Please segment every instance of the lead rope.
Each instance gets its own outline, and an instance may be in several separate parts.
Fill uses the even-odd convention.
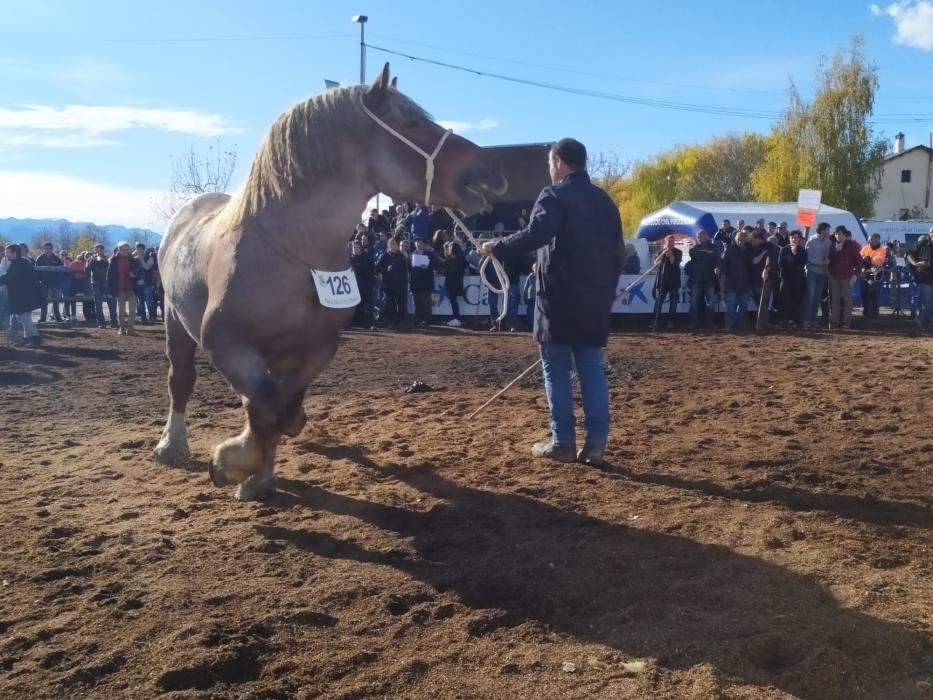
[[[495,256],[485,256],[479,268],[479,272],[481,284],[487,288],[489,292],[501,297],[500,313],[495,323],[500,323],[506,318],[508,311],[507,303],[508,299],[509,279],[503,264]],[[455,232],[458,228],[479,253],[482,247],[464,222],[455,214],[451,208],[444,208],[453,221]],[[486,267],[491,264],[500,284],[500,289],[496,289],[486,278],[485,272]]]
[[[453,130],[447,129],[433,150],[430,154],[386,123],[366,106],[365,102],[361,99],[360,103],[364,112],[376,123],[390,134],[426,159],[426,171],[425,176],[426,188],[424,205],[429,206],[434,176],[434,161]],[[481,282],[493,293],[497,294],[502,298],[501,311],[495,323],[500,323],[506,318],[508,311],[507,303],[509,283],[508,277],[502,263],[492,256],[486,256],[479,268]],[[480,252],[479,244],[463,221],[458,218],[450,208],[444,208],[455,223],[455,229],[459,228],[478,252]],[[484,274],[486,267],[491,263],[501,286],[500,290],[495,289],[486,279]]]
[[[524,370],[504,387],[467,417],[467,420],[471,420],[488,406],[496,399],[503,395],[506,391],[542,363],[540,358]],[[627,302],[627,297],[631,290],[656,269],[661,263],[657,262],[628,285],[616,295],[616,299],[623,298],[623,303]],[[455,221],[460,221],[454,217]]]

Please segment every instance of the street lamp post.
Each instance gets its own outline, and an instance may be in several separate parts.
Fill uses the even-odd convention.
[[[365,71],[365,41],[364,36],[365,24],[368,20],[368,16],[364,15],[356,15],[352,17],[352,21],[360,25],[360,84],[365,84],[366,80]]]

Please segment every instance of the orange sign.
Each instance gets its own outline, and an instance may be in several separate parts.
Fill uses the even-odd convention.
[[[796,222],[798,226],[807,227],[811,227],[815,226],[816,220],[816,211],[811,209],[798,209]]]

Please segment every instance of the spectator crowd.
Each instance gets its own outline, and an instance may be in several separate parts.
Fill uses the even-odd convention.
[[[53,322],[57,324],[82,322],[102,328],[111,327],[123,335],[134,335],[136,323],[151,325],[155,323],[159,309],[164,314],[156,250],[138,242],[134,251],[128,242],[120,242],[108,256],[102,244],[96,244],[93,251],[82,251],[73,257],[66,249],[55,253],[53,244],[48,242],[38,256],[33,257],[26,243],[6,245],[0,264],[0,324],[10,329],[11,337],[22,330],[24,343],[33,346],[41,344],[41,332],[32,318],[32,311],[39,309],[39,326]],[[78,299],[80,299],[82,320],[78,315]]]
[[[672,235],[664,239],[656,259],[653,329],[672,328],[680,301],[689,301],[689,327],[711,326],[721,310],[726,330],[740,330],[753,324],[758,328],[850,328],[853,315],[853,288],[859,284],[863,320],[879,319],[879,295],[883,284],[900,294],[900,277],[892,244],[882,245],[879,234],[872,234],[864,247],[855,242],[850,231],[821,222],[809,238],[798,230],[788,230],[787,223],[757,221],[755,226],[727,221],[712,235],[700,230],[686,254]],[[39,308],[39,323],[82,323],[115,329],[122,335],[135,335],[135,324],[152,325],[164,311],[156,248],[122,242],[108,252],[101,243],[74,256],[47,243],[35,258],[26,244],[9,244],[0,260],[0,327],[8,327],[28,345],[40,344],[40,331],[31,314]],[[444,275],[443,287],[453,313],[446,325],[460,327],[465,276],[479,274],[481,258],[467,240],[455,237],[453,223],[444,210],[415,203],[372,210],[367,222],[359,224],[350,237],[349,256],[362,298],[351,323],[359,327],[422,327],[431,324],[435,274]],[[490,331],[530,329],[534,296],[533,259],[504,260],[509,283],[503,324],[499,324],[499,295],[488,294]],[[924,330],[933,327],[933,228],[905,255],[906,268],[916,285],[920,309],[916,321]],[[481,237],[497,237],[526,225],[527,210],[521,210],[506,223],[489,206],[466,222]],[[642,266],[632,244],[627,246],[622,274],[639,274]],[[485,280],[496,290],[500,283],[489,268]],[[525,316],[518,317],[521,301],[527,301]],[[409,318],[409,299],[415,312]]]
[[[655,292],[655,328],[659,325],[663,304],[669,303],[667,326],[672,327],[684,278],[690,294],[690,326],[695,329],[702,322],[711,323],[713,313],[723,304],[726,330],[742,330],[752,318],[759,329],[780,326],[792,328],[851,328],[853,313],[853,288],[859,284],[864,320],[871,322],[880,318],[879,298],[882,285],[887,284],[898,293],[901,287],[893,245],[883,245],[878,233],[871,234],[866,245],[859,245],[843,225],[832,231],[828,223],[819,223],[814,234],[807,239],[800,230],[788,230],[786,222],[765,224],[760,218],[753,227],[740,220],[735,228],[727,219],[713,236],[702,230],[697,233],[695,244],[689,250],[689,260],[682,266],[683,252],[672,235],[667,237],[655,262],[658,268]],[[906,266],[916,282],[923,310],[916,318],[923,329],[930,328],[933,312],[931,259],[932,230],[906,255]],[[749,300],[756,311],[748,312]]]

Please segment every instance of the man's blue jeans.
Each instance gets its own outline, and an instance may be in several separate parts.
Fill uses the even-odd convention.
[[[819,273],[807,270],[806,275],[806,302],[804,320],[806,322],[815,322],[818,310],[827,281],[827,277],[825,273]]]
[[[695,325],[699,320],[699,315],[701,300],[705,300],[705,314],[708,321],[712,320],[716,305],[714,287],[712,284],[696,284],[691,287],[690,316],[690,324]]]
[[[103,289],[99,287],[94,287],[94,298],[96,317],[96,321],[98,325],[106,323],[104,316],[103,305],[104,300],[106,299],[110,314],[110,319],[111,323],[116,323],[117,319],[114,300],[112,296],[105,294]]]
[[[746,325],[748,310],[748,291],[728,291],[725,295],[726,304],[725,315],[725,326],[727,330],[744,328]]]
[[[921,327],[929,329],[933,326],[933,284],[917,284],[918,294],[922,307],[918,320]]]
[[[571,379],[571,370],[575,364],[580,382],[584,414],[584,425],[586,432],[586,443],[595,446],[604,446],[608,440],[610,423],[608,384],[603,368],[603,352],[601,347],[540,344],[545,389],[550,409],[552,438],[555,444],[561,446],[575,446],[575,420]]]

